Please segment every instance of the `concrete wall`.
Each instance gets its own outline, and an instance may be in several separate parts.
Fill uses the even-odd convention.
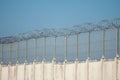
[[[56,63],[44,63],[46,62],[41,63],[25,64],[16,64],[15,66],[7,65],[9,66],[0,65],[0,80],[120,80],[120,60],[116,59],[113,61],[107,61],[103,60],[99,61],[89,61],[83,62],[67,63],[60,64]]]

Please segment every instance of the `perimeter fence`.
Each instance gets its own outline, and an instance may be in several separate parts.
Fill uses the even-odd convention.
[[[1,64],[13,64],[20,63],[18,64],[27,63],[37,62],[46,61],[48,62],[53,61],[61,62],[66,61],[76,61],[74,60],[81,61],[85,61],[86,59],[95,60],[100,60],[101,58],[108,59],[114,59],[115,57],[119,58],[120,52],[119,54],[120,46],[119,48],[120,42],[120,32],[119,34],[120,26],[120,18],[116,18],[118,19],[108,20],[104,20],[97,23],[87,23],[79,25],[75,25],[75,26],[69,28],[57,29],[49,29],[35,30],[30,32],[17,34],[12,36],[5,37],[1,37],[0,40],[0,60]]]

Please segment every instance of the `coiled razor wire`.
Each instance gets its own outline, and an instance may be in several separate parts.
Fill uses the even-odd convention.
[[[92,36],[91,32],[95,31],[99,32],[100,31],[102,32],[101,37],[102,41],[101,48],[101,56],[103,60],[106,56],[105,57],[106,49],[106,38],[105,38],[107,34],[106,31],[108,29],[116,30],[116,36],[114,40],[116,40],[114,44],[116,45],[115,49],[116,54],[116,58],[119,58],[119,34],[120,22],[120,18],[116,18],[118,19],[108,20],[103,20],[97,23],[85,23],[80,25],[76,25],[72,27],[68,28],[56,29],[47,29],[35,30],[30,32],[17,34],[13,35],[14,36],[2,37],[0,39],[1,51],[0,58],[1,64],[13,64],[13,60],[16,59],[16,61],[14,60],[14,62],[18,63],[20,61],[22,63],[24,59],[25,61],[25,63],[30,62],[29,57],[29,46],[28,42],[30,39],[34,39],[34,49],[31,50],[34,50],[34,55],[31,55],[35,57],[34,58],[32,57],[34,60],[32,61],[36,62],[37,60],[37,47],[38,47],[37,43],[39,38],[42,38],[43,40],[43,59],[41,60],[46,61],[46,43],[47,42],[46,39],[48,37],[52,37],[54,42],[53,48],[53,53],[52,55],[53,61],[56,61],[56,42],[56,37],[61,37],[62,35],[65,42],[64,47],[65,47],[64,58],[66,63],[68,59],[69,48],[70,48],[68,44],[69,40],[68,39],[69,36],[76,35],[74,36],[76,43],[76,48],[75,53],[76,57],[76,61],[79,61],[79,49],[78,51],[79,46],[79,42],[78,37],[79,39],[79,34],[83,33],[87,33],[87,37],[89,38],[86,38],[88,42],[85,42],[89,44],[85,47],[87,47],[85,51],[87,51],[86,54],[87,52],[88,61],[91,57],[92,59],[91,53],[92,49],[91,51]],[[20,51],[19,49],[20,41],[25,41],[25,44],[23,48],[26,48],[23,50],[25,50],[23,54],[24,54],[24,56],[20,56],[19,51]],[[9,50],[5,49],[9,52],[5,52],[4,48],[5,46],[5,45],[9,46]],[[5,54],[3,56],[3,52],[4,53],[8,53],[8,57],[5,58]],[[14,57],[15,58],[13,58],[14,53],[14,52],[16,53]],[[17,42],[17,44],[12,44],[15,42]],[[5,62],[7,58],[8,60],[9,61]],[[86,53],[85,52],[81,52],[84,53]],[[15,47],[16,45],[16,49]],[[4,61],[4,57],[5,59]]]
[[[87,23],[79,25],[75,25],[75,26],[69,28],[55,29],[47,29],[35,30],[30,32],[17,34],[13,35],[14,36],[2,37],[0,39],[0,44],[6,44],[10,43],[17,42],[25,40],[34,39],[45,37],[52,37],[67,36],[74,35],[76,34],[88,32],[97,31],[109,29],[114,28],[120,28],[120,18],[115,18],[117,19],[109,20],[103,20],[97,23]]]

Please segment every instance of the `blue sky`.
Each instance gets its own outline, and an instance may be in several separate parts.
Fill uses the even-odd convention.
[[[66,27],[68,28],[74,25],[75,25],[87,22],[97,22],[101,20],[106,19],[120,18],[120,0],[18,0],[0,0],[0,37],[8,36],[13,35],[17,33],[21,33],[31,31],[36,29],[47,28],[57,28]]]

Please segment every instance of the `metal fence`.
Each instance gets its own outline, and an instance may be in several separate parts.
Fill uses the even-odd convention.
[[[56,61],[60,62],[67,61],[73,61],[77,60],[78,61],[83,61],[87,59],[94,60],[99,60],[102,58],[108,59],[112,59],[116,57],[119,58],[120,53],[119,55],[120,46],[119,48],[120,42],[120,35],[119,31],[120,25],[120,19],[115,19],[113,20],[104,20],[100,22],[96,23],[88,23],[80,25],[77,25],[70,28],[60,29],[49,29],[37,30],[30,32],[19,34],[12,36],[1,38],[0,39],[0,58],[1,64],[7,64],[26,63],[36,62],[47,61]]]

